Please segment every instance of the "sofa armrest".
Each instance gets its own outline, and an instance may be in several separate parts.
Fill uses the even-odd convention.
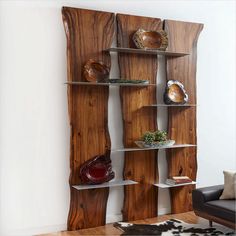
[[[213,186],[209,187],[201,188],[193,190],[192,194],[193,204],[193,209],[199,210],[202,209],[202,208],[206,202],[216,200],[218,200],[222,193],[224,188],[224,185],[216,185],[218,186]]]

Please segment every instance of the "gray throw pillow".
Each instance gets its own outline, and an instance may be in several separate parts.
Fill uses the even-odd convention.
[[[224,175],[224,189],[222,195],[221,194],[220,199],[236,199],[236,172],[230,171],[223,171]]]

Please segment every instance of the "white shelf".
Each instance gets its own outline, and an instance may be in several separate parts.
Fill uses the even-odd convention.
[[[145,107],[195,107],[198,105],[194,104],[177,104],[179,105],[175,104],[168,104],[170,105],[166,104],[154,104],[150,105],[143,106]]]
[[[63,84],[72,85],[84,85],[88,86],[86,85],[93,86],[117,86],[115,87],[122,86],[127,86],[131,87],[132,86],[137,87],[152,86],[156,86],[156,84],[144,83],[135,83],[137,84],[133,83],[112,83],[96,82],[90,82],[80,81],[78,82],[66,82]]]
[[[142,148],[138,148],[140,147],[134,148],[128,148],[114,149],[110,151],[114,152],[122,152],[137,151],[146,151],[151,150],[166,149],[180,148],[191,147],[195,147],[198,145],[188,144],[177,144],[170,146],[162,147],[156,148],[158,147]]]
[[[95,189],[99,188],[112,187],[123,186],[128,185],[132,185],[137,184],[139,183],[131,180],[114,180],[116,181],[112,181],[101,184],[93,185],[73,185],[73,189],[74,188],[78,190]]]
[[[149,49],[143,49],[129,48],[113,47],[114,48],[109,48],[103,51],[113,52],[126,53],[144,54],[152,55],[156,55],[171,56],[177,57],[189,55],[188,53],[182,52],[163,51],[159,50]]]
[[[160,188],[169,188],[182,186],[189,185],[193,185],[197,183],[194,181],[193,181],[189,183],[185,183],[176,185],[169,185],[164,183],[154,184],[156,186]]]

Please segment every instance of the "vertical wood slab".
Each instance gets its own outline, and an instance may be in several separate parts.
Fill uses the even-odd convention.
[[[182,57],[176,57],[174,58],[168,57],[166,61],[167,76],[167,80],[177,80],[184,84],[186,91],[189,96],[189,103],[196,104],[196,71],[197,49],[197,43],[198,37],[203,27],[203,24],[175,21],[169,20],[165,20],[164,27],[165,31],[168,33],[169,41],[169,45],[167,50],[173,51],[190,53],[190,55]],[[170,138],[175,140],[177,144],[186,143],[193,144],[197,144],[196,131],[196,107],[183,108],[172,107],[168,109],[168,131]],[[192,148],[173,149],[169,149],[167,153],[169,172],[169,176],[182,175],[188,175],[191,179],[196,180],[197,168],[197,148],[191,147]],[[171,193],[172,213],[177,213],[186,212],[192,210],[192,190],[196,187],[194,185],[175,188],[171,188]]]
[[[126,179],[131,179],[139,182],[139,185],[131,186],[125,186],[125,193],[123,211],[123,219],[127,221],[153,217],[157,215],[157,188],[152,185],[157,179],[157,151],[142,151],[137,152],[125,152],[124,177]],[[125,147],[131,147],[135,146],[134,141],[139,139],[144,132],[157,129],[156,118],[156,110],[143,108],[144,105],[152,104],[156,104],[156,88],[151,86],[149,87],[122,87],[120,90],[123,118],[123,126],[124,134],[123,139]],[[119,65],[121,78],[132,79],[141,79],[148,80],[152,83],[156,83],[157,63],[157,57],[152,55],[131,54],[119,53]],[[160,19],[154,18],[143,17],[118,14],[117,19],[118,34],[117,37],[119,47],[134,47],[132,40],[132,35],[140,28],[147,30],[157,30],[162,28],[162,23]]]
[[[70,159],[70,178],[71,194],[70,207],[68,219],[68,230],[74,230],[99,226],[105,224],[106,207],[109,190],[108,188],[97,189],[78,191],[73,188],[72,185],[80,184],[79,173],[79,169],[81,164],[97,155],[105,154],[110,148],[110,139],[108,129],[108,104],[109,88],[101,86],[68,86],[68,101],[71,132]],[[90,59],[100,60],[110,66],[110,55],[101,51],[111,46],[114,33],[114,14],[112,13],[64,7],[62,9],[63,19],[67,40],[68,81],[83,81],[82,72],[83,65]]]

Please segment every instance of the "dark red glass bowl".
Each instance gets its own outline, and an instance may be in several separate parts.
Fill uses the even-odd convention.
[[[110,157],[103,155],[98,155],[100,156],[95,156],[94,158],[87,161],[83,164],[81,165],[80,170],[80,178],[83,184],[99,184],[110,181],[110,180],[114,178],[115,175],[112,169]]]

